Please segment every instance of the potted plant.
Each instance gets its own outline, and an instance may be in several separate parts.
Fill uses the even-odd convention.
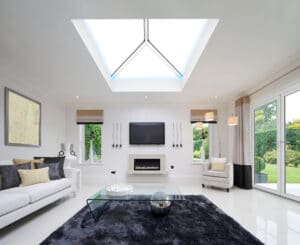
[[[255,159],[255,172],[256,170],[255,179],[255,183],[268,183],[268,175],[265,173],[261,173],[265,168],[266,166],[263,158],[258,156],[256,156]]]

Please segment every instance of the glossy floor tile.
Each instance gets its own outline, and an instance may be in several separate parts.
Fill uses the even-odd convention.
[[[237,221],[244,227],[266,244],[274,244],[283,245],[285,244],[296,245],[300,244],[300,203],[282,198],[268,193],[253,189],[251,190],[242,190],[238,188],[234,188],[228,193],[222,190],[209,188],[202,189],[200,183],[182,183],[178,185],[182,193],[187,194],[203,194]],[[55,203],[31,215],[0,231],[0,244],[11,245],[20,244],[24,245],[38,244],[53,231],[76,213],[79,209],[85,205],[86,198],[98,190],[101,186],[93,185],[85,185],[75,198],[66,198]]]

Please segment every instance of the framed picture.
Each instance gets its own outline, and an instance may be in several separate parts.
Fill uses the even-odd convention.
[[[41,146],[41,104],[38,102],[30,98],[8,88],[5,88],[5,144],[11,146],[22,146],[37,147]]]

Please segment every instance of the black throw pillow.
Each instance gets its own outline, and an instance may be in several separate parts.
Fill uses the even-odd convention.
[[[2,190],[10,188],[17,187],[21,184],[21,180],[17,170],[20,169],[31,169],[31,164],[30,162],[28,163],[21,164],[17,165],[1,165],[0,168],[0,181],[1,179],[0,186],[0,190]]]
[[[56,163],[46,163],[48,164],[42,163],[35,163],[35,167],[38,169],[42,168],[49,167],[49,176],[50,180],[54,180],[62,178],[60,176],[59,166],[59,162]]]
[[[65,157],[46,157],[40,156],[42,157],[34,157],[34,159],[37,159],[44,158],[44,162],[45,164],[52,163],[59,163],[59,170],[60,178],[65,178],[64,169],[64,165]]]

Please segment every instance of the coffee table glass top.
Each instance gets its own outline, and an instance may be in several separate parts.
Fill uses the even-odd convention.
[[[172,201],[181,200],[185,200],[184,195],[182,195],[180,191],[176,185],[170,184],[147,183],[140,184],[142,183],[131,183],[127,185],[130,185],[133,189],[123,195],[111,195],[107,190],[107,186],[103,188],[88,199],[87,201],[105,200],[134,201],[149,201],[153,200],[153,195],[157,193],[162,193],[165,195],[155,195],[155,200],[159,201],[159,200],[163,201],[167,197],[168,200]]]

